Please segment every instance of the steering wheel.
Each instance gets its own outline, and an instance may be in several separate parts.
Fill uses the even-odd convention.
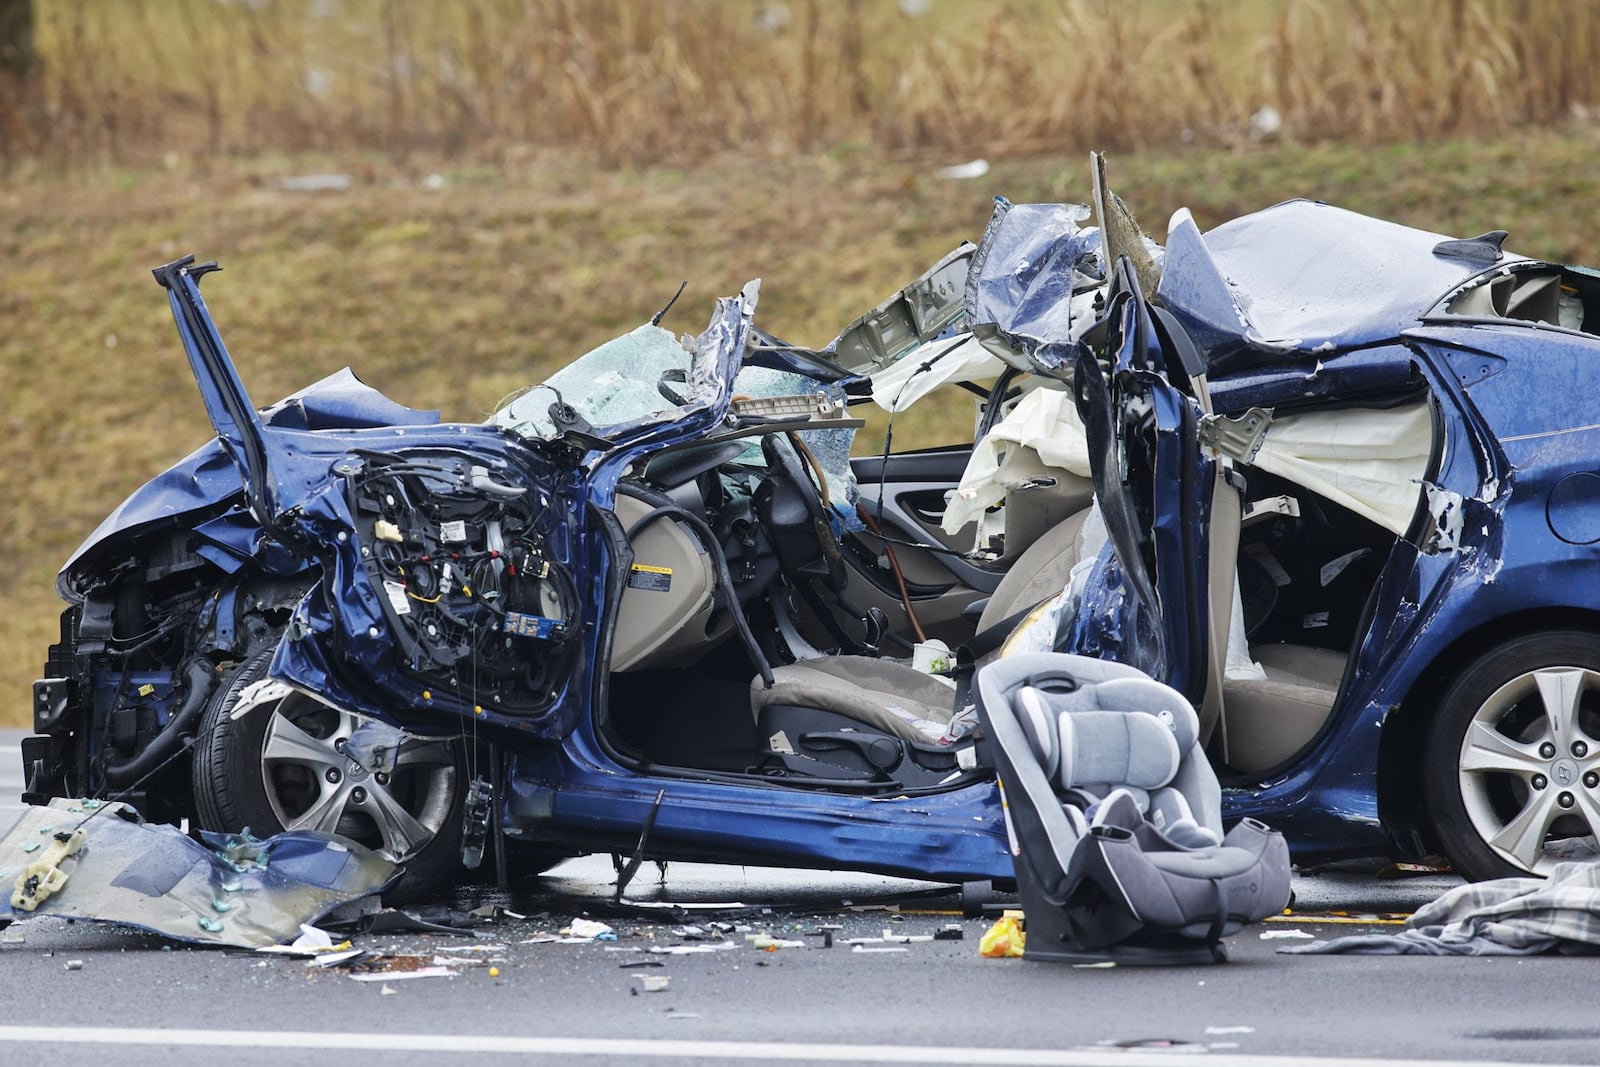
[[[806,471],[793,445],[776,434],[768,434],[762,438],[762,451],[770,471],[780,476],[795,489],[804,505],[808,519],[815,532],[827,570],[824,579],[828,587],[836,592],[843,590],[848,580],[841,549],[821,500],[816,486]]]

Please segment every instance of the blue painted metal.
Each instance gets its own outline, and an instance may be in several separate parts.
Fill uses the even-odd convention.
[[[649,451],[704,436],[726,416],[757,293],[723,301],[694,350],[685,404],[671,413],[594,429],[610,443],[576,458],[484,425],[440,425],[437,414],[398,406],[341,371],[256,416],[190,277],[175,277],[168,295],[219,437],[131,495],[79,548],[60,574],[64,592],[89,579],[132,537],[165,524],[194,531],[198,553],[230,576],[320,574],[329,594],[305,597],[271,667],[274,675],[414,732],[455,733],[473,722],[512,755],[503,809],[509,834],[590,849],[630,849],[663,790],[651,839],[653,856],[857,869],[930,878],[1008,877],[1012,868],[996,791],[989,782],[929,796],[872,799],[706,775],[683,778],[631,768],[609,748],[603,730],[607,623],[620,594],[618,558],[604,521],[625,470]],[[1177,220],[1158,296],[1205,355],[1218,412],[1430,394],[1438,407],[1442,463],[1430,480],[1453,506],[1453,545],[1430,544],[1422,526],[1393,546],[1374,593],[1372,623],[1357,647],[1339,703],[1320,737],[1282,774],[1224,793],[1225,816],[1253,815],[1284,829],[1299,860],[1384,851],[1394,843],[1380,804],[1378,769],[1384,727],[1398,707],[1428,699],[1422,690],[1464,637],[1507,619],[1600,608],[1599,550],[1581,539],[1600,526],[1600,498],[1572,479],[1600,471],[1600,419],[1587,414],[1600,380],[1596,338],[1528,323],[1449,324],[1423,318],[1483,265],[1433,254],[1439,236],[1295,201],[1200,234],[1191,221]],[[427,689],[398,669],[380,596],[362,565],[344,480],[369,451],[467,455],[506,483],[538,487],[550,500],[549,557],[572,573],[582,596],[581,649],[549,709],[523,716]],[[1072,646],[1142,665],[1197,698],[1204,681],[1207,522],[1213,463],[1194,446],[1196,401],[1167,377],[1168,363],[1135,280],[1114,265],[1122,285],[1108,305],[1112,363],[1097,392],[1078,382],[1101,494],[1119,493],[1129,523],[1095,565],[1069,636]],[[1008,328],[1051,352],[1052,371],[1073,352],[1053,301],[1071,291],[1061,280],[1088,246],[1064,226],[1059,240],[1040,243],[1050,269],[1020,277],[1016,294],[986,290],[991,311],[1014,299]],[[226,584],[211,607],[218,639],[229,638],[238,586]],[[250,513],[245,488],[249,477],[262,484],[273,514]],[[1148,433],[1144,466],[1128,463],[1131,433]]]

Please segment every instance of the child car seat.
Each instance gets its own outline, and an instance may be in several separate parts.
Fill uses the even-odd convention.
[[[980,669],[977,678],[979,716],[998,771],[1027,928],[1026,958],[1159,964],[1223,962],[1227,954],[1221,938],[1283,909],[1290,899],[1289,856],[1282,835],[1249,818],[1222,835],[1220,787],[1197,741],[1198,716],[1182,695],[1129,666],[1073,655],[1043,653],[1007,657]]]

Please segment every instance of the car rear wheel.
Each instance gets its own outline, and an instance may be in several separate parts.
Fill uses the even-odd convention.
[[[1560,631],[1519,637],[1479,659],[1460,676],[1444,697],[1432,727],[1424,760],[1426,795],[1441,844],[1459,873],[1472,880],[1530,874],[1543,875],[1564,859],[1596,859],[1600,825],[1600,636],[1574,631]]]
[[[459,865],[466,777],[462,745],[454,740],[419,737],[374,725],[357,734],[371,720],[333,707],[266,676],[273,650],[268,649],[237,667],[211,699],[204,714],[193,763],[193,791],[199,823],[203,829],[233,832],[248,828],[260,838],[286,830],[317,830],[337,834],[366,846],[405,866],[404,874],[389,899],[416,898],[439,886]],[[393,747],[391,770],[375,771],[353,755],[374,736]]]

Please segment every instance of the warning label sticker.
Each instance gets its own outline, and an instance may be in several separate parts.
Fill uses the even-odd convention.
[[[654,591],[669,591],[672,577],[672,568],[637,564],[633,563],[627,583],[629,587]]]
[[[383,583],[384,588],[393,609],[397,615],[410,615],[411,608],[406,589],[402,583],[392,580],[386,579]]]

